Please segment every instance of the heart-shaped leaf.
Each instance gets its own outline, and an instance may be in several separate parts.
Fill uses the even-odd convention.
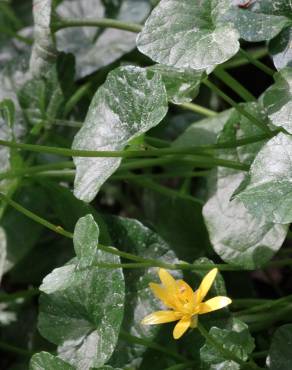
[[[155,61],[170,66],[181,68],[187,68],[211,71],[215,66],[224,62],[236,54],[239,49],[239,35],[232,23],[226,20],[226,13],[231,9],[231,4],[229,0],[203,0],[199,1],[193,0],[161,0],[148,18],[142,31],[137,38],[137,46],[140,51]]]
[[[99,88],[92,101],[84,125],[74,138],[73,149],[121,151],[129,141],[147,131],[158,124],[163,118],[167,111],[167,96],[165,87],[159,74],[153,74],[142,68],[128,66],[119,68],[109,74],[105,83]],[[121,158],[86,158],[74,157],[74,162],[76,166],[76,175],[74,187],[74,193],[76,197],[88,202],[94,198],[102,184],[111,176],[120,165]]]
[[[271,346],[267,360],[267,365],[268,369],[273,370],[290,370],[292,361],[291,345],[292,339],[292,324],[287,324],[278,328],[273,336]]]
[[[86,370],[102,366],[109,358],[114,350],[118,337],[120,326],[123,318],[124,296],[124,280],[122,270],[98,267],[98,263],[104,263],[115,264],[119,263],[119,257],[97,250],[94,260],[90,260],[88,264],[84,263],[84,258],[70,260],[67,265],[56,269],[43,280],[40,290],[45,293],[41,295],[39,321],[39,330],[45,338],[58,345],[58,352],[60,357],[74,366],[78,370]],[[91,215],[79,220],[74,233],[75,249],[80,252],[80,247],[82,243],[82,255],[91,255],[93,242],[98,245],[98,238],[97,228]],[[86,246],[89,247],[86,253]]]

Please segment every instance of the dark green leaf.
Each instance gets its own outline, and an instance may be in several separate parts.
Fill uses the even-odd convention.
[[[292,14],[292,7],[290,2],[286,0],[258,0],[256,1],[252,1],[248,7],[244,9],[240,9],[238,8],[229,14],[228,18],[233,21],[240,34],[241,37],[247,41],[254,42],[269,40],[276,36],[283,28],[291,22]],[[237,0],[234,2],[239,5],[241,3]]]
[[[292,223],[292,203],[291,180],[292,168],[291,164],[292,152],[292,136],[280,133],[265,144],[258,154],[250,169],[250,180],[245,189],[235,197],[242,201],[252,215],[253,214],[259,221],[264,218],[269,222],[284,224]]]
[[[273,370],[291,370],[292,356],[291,350],[292,338],[292,324],[286,324],[277,329],[273,337],[271,346],[267,360],[267,365],[268,369]]]
[[[275,67],[279,70],[280,70],[286,67],[292,67],[292,50],[290,46],[292,42],[292,28],[288,27],[283,30],[280,34],[270,41],[269,46],[269,50],[272,55],[273,60]]]
[[[155,64],[147,69],[160,74],[165,85],[168,97],[168,100],[176,104],[179,104],[192,101],[197,95],[199,91],[200,84],[203,76],[203,72],[197,72],[193,70],[185,69],[179,69],[163,65]]]
[[[80,267],[78,259],[73,259],[66,265],[55,270],[45,278],[40,288],[42,292],[40,303],[39,330],[45,338],[58,345],[58,352],[60,357],[74,366],[79,370],[88,370],[93,367],[102,366],[109,358],[114,350],[118,338],[119,330],[123,318],[124,296],[124,282],[122,270],[98,267],[98,262],[119,264],[119,257],[97,250],[95,258],[89,265],[83,263]],[[99,245],[96,232],[90,233],[94,228],[94,222],[91,216],[85,224],[82,220],[74,232],[74,242],[80,239],[78,234],[87,235],[86,240],[90,242],[82,248],[84,254],[88,254],[85,250],[87,245],[91,251],[92,243]],[[78,251],[78,246],[74,246]]]
[[[217,65],[222,63],[236,54],[239,48],[238,33],[231,22],[226,21],[225,17],[227,12],[230,10],[231,4],[229,0],[203,0],[199,2],[192,0],[161,0],[148,19],[144,27],[137,40],[138,49],[153,60],[162,64],[179,68],[190,68],[198,70],[204,69],[210,71]]]
[[[164,85],[160,76],[156,74],[151,78],[146,70],[136,67],[122,67],[110,72],[104,85],[99,88],[92,101],[84,125],[74,138],[73,149],[99,150],[122,150],[130,140],[134,139],[159,123],[167,113],[167,97]],[[74,192],[77,198],[88,202],[92,200],[102,185],[120,165],[121,158],[86,158],[74,157],[76,168],[76,174]]]
[[[275,76],[275,84],[270,87],[263,95],[261,99],[263,105],[266,110],[269,117],[274,125],[277,126],[282,127],[290,133],[292,133],[292,123],[290,119],[292,112],[292,68],[288,67],[278,72]]]
[[[45,352],[41,352],[34,355],[31,360],[29,370],[74,370],[75,368],[57,357],[54,356],[49,353]]]
[[[57,34],[57,41],[58,49],[64,51],[74,53],[77,65],[76,72],[78,78],[86,76],[99,69],[113,62],[132,50],[135,46],[136,33],[115,29],[102,29],[84,27],[61,29]],[[97,19],[105,17],[115,18],[125,22],[140,23],[146,18],[150,11],[150,5],[148,0],[119,0],[118,3],[113,1],[91,0],[63,0],[56,10],[59,16],[72,19],[84,19],[88,18],[93,19]]]
[[[254,341],[248,330],[248,326],[239,320],[237,319],[233,319],[232,328],[228,329],[220,329],[216,327],[212,327],[209,332],[210,336],[221,346],[226,350],[227,350],[242,361],[247,361],[255,346]],[[205,365],[204,368],[217,370],[221,369],[232,370],[240,370],[241,368],[239,364],[221,353],[217,348],[206,342],[200,351],[201,359]]]

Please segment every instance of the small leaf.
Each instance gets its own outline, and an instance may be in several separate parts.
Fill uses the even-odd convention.
[[[290,46],[292,42],[292,27],[288,27],[282,30],[280,34],[270,41],[269,46],[269,50],[271,55],[273,59],[274,64],[278,71],[286,67],[292,67],[292,50]]]
[[[42,335],[50,341],[58,345],[59,357],[68,362],[79,370],[87,370],[101,366],[108,360],[114,350],[118,337],[120,326],[123,318],[124,296],[124,280],[122,270],[98,267],[98,263],[118,264],[120,260],[117,256],[97,250],[94,261],[89,264],[84,263],[80,267],[78,258],[69,261],[67,265],[52,271],[44,280],[40,288],[42,292],[40,302],[39,329]],[[85,243],[82,247],[82,254],[88,255],[87,247],[91,254],[93,244],[98,245],[98,235],[92,217],[85,217],[78,224],[75,232],[74,242],[81,242],[80,235],[87,234]],[[79,244],[74,247],[80,252]]]
[[[199,91],[200,84],[204,73],[188,69],[181,69],[170,67],[163,65],[156,64],[148,68],[148,70],[161,74],[163,81],[165,85],[168,97],[168,100],[176,104],[180,104],[192,101],[196,97]]]
[[[224,62],[236,54],[239,49],[239,34],[231,22],[226,21],[226,13],[230,10],[231,5],[229,0],[203,0],[199,2],[195,0],[161,0],[148,18],[142,31],[137,38],[137,46],[140,51],[155,61],[159,63],[178,68],[189,68],[197,70],[204,70],[211,71],[215,66]]]
[[[110,28],[106,29],[82,27],[65,29],[58,31],[56,35],[58,49],[75,54],[77,67],[76,72],[77,78],[84,77],[101,68],[115,61],[135,48],[136,33]],[[150,5],[148,0],[123,0],[113,1],[91,0],[65,0],[60,3],[56,10],[57,14],[62,18],[73,19],[99,19],[105,17],[113,18],[125,22],[139,23],[143,21],[150,12]]]
[[[264,218],[269,222],[287,224],[292,222],[292,194],[291,190],[292,166],[292,137],[283,133],[279,133],[278,135],[269,140],[259,152],[252,165],[250,171],[250,180],[245,189],[236,196],[237,199],[241,200],[248,210],[252,214],[258,219]]]
[[[248,326],[239,320],[233,318],[232,329],[220,329],[216,327],[212,327],[209,332],[209,334],[218,344],[238,358],[242,361],[247,361],[249,356],[255,348],[254,340],[251,336],[248,330]],[[206,366],[205,369],[224,369],[237,370],[241,369],[239,364],[231,359],[223,356],[223,355],[218,349],[206,342],[200,351],[201,359]]]
[[[76,254],[79,259],[85,258],[88,259],[92,259],[96,254],[97,246],[97,242],[95,242],[99,240],[99,229],[98,225],[94,221],[93,215],[87,215],[87,216],[80,218],[77,223],[75,228],[73,241]]]
[[[34,33],[34,43],[31,56],[30,63],[30,71],[33,76],[39,77],[46,72],[55,61],[56,57],[56,51],[53,38],[50,27],[51,23],[52,0],[33,0]]]
[[[29,370],[74,370],[75,368],[57,357],[54,356],[49,353],[45,352],[41,352],[36,354],[31,358]]]
[[[235,25],[243,39],[250,42],[255,42],[269,40],[276,36],[281,30],[291,22],[292,14],[292,8],[291,4],[285,0],[258,0],[250,4],[245,10],[238,7],[239,3],[238,0],[233,1],[238,4],[234,10],[235,11],[229,13],[228,17]]]
[[[273,336],[271,346],[267,360],[267,365],[268,369],[273,370],[290,370],[292,361],[291,345],[292,341],[292,324],[286,324],[277,329]]]
[[[14,125],[15,117],[15,109],[13,101],[9,99],[5,99],[0,102],[0,114],[2,114],[3,119],[6,121],[10,129],[12,130]]]
[[[292,133],[292,123],[290,117],[292,114],[292,68],[288,67],[278,72],[275,76],[275,84],[270,87],[263,95],[261,98],[262,103],[267,112],[268,115],[274,125],[277,126],[282,127],[290,133]]]
[[[92,101],[84,125],[74,138],[73,149],[99,150],[122,150],[128,142],[157,125],[163,118],[167,111],[167,97],[164,85],[159,74],[149,77],[149,73],[144,69],[136,67],[121,67],[111,72],[103,86],[99,88]],[[76,166],[76,175],[74,187],[74,193],[77,198],[89,202],[94,198],[102,185],[120,165],[121,158],[88,158],[74,157],[74,162]]]

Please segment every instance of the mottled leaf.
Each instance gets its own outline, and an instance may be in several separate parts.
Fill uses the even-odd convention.
[[[75,368],[57,357],[50,354],[50,353],[45,352],[41,352],[36,354],[31,358],[29,370],[74,370]]]
[[[60,30],[56,35],[58,49],[64,51],[73,53],[76,58],[76,74],[78,78],[88,75],[100,68],[105,66],[113,62],[125,54],[134,49],[135,45],[136,34],[131,32],[111,28],[105,29],[99,29],[95,27],[79,27]],[[115,18],[125,22],[140,23],[146,18],[150,11],[150,5],[148,0],[125,0],[116,2],[112,1],[92,0],[65,0],[58,6],[56,10],[59,16],[71,19],[97,19],[105,17]]]
[[[39,329],[42,335],[50,341],[58,345],[58,351],[59,357],[68,362],[79,370],[88,370],[93,367],[102,366],[110,357],[115,347],[118,337],[120,326],[123,318],[124,296],[124,280],[122,270],[98,267],[98,263],[119,263],[119,257],[97,250],[94,260],[87,264],[80,262],[79,258],[71,260],[65,266],[56,269],[44,279],[40,289],[43,293],[40,300]],[[80,251],[79,244],[82,238],[85,244],[82,248],[83,255],[91,254],[93,242],[98,245],[96,229],[93,219],[90,215],[79,222],[74,234],[75,249]],[[86,245],[90,250],[86,253]]]
[[[190,68],[198,70],[204,69],[210,71],[217,65],[222,63],[236,54],[239,48],[239,34],[231,22],[226,21],[226,14],[230,9],[231,5],[229,0],[202,0],[198,2],[195,0],[161,0],[148,18],[142,31],[139,35],[137,41],[138,49],[153,60],[162,64],[179,68]]]
[[[239,359],[239,361],[247,361],[249,356],[255,348],[254,340],[249,333],[248,326],[239,320],[234,318],[230,329],[220,329],[216,327],[212,327],[209,332],[209,334],[213,339],[215,341],[226,350]],[[226,357],[214,346],[206,342],[200,351],[201,360],[204,362],[204,369],[217,370],[221,369],[236,370],[240,370],[241,368],[238,362],[232,360],[226,356]]]
[[[292,193],[291,189],[292,167],[292,136],[280,133],[265,144],[258,154],[250,169],[250,179],[248,184],[245,189],[236,196],[237,199],[241,200],[248,210],[252,214],[258,219],[265,217],[267,221],[276,223],[285,224],[292,222]]]
[[[292,28],[288,27],[281,31],[280,34],[270,41],[269,46],[269,50],[272,56],[275,67],[280,70],[286,67],[292,67],[292,50],[291,46],[292,40]]]
[[[292,72],[292,68],[288,67],[278,72],[275,76],[275,84],[270,87],[264,94],[261,98],[262,103],[267,112],[269,117],[275,126],[282,127],[290,133],[292,133]]]
[[[73,149],[99,150],[122,150],[129,141],[147,131],[158,124],[163,118],[167,111],[167,95],[160,75],[149,76],[149,71],[136,67],[120,67],[109,74],[105,83],[97,91],[92,101],[83,126],[74,138]],[[88,202],[92,200],[102,185],[120,165],[121,158],[86,158],[74,157],[74,162],[76,166],[76,174],[74,188],[74,193],[76,197]]]

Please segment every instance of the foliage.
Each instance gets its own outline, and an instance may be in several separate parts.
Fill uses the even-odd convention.
[[[4,370],[67,370],[254,369],[289,370],[292,362],[291,275],[292,164],[292,4],[286,0],[26,0],[20,1],[0,1],[0,368]],[[162,327],[152,324],[179,321],[173,338],[171,324]],[[158,286],[157,272],[163,284]]]

